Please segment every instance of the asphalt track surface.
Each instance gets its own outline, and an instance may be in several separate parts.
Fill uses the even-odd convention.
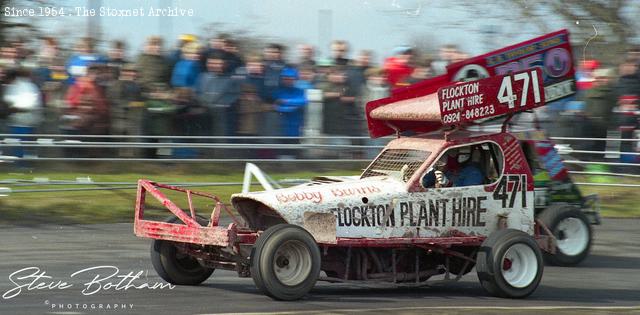
[[[149,241],[134,237],[131,224],[110,224],[71,226],[44,225],[32,226],[0,226],[0,293],[7,296],[17,291],[16,287],[31,282],[33,278],[16,279],[32,273],[35,268],[16,273],[23,268],[36,267],[53,278],[39,278],[51,287],[51,281],[65,281],[71,284],[69,288],[23,289],[18,295],[12,298],[0,298],[0,314],[155,314],[267,313],[280,312],[287,314],[311,313],[316,314],[379,313],[408,314],[459,313],[486,314],[504,313],[527,314],[578,314],[640,313],[640,219],[606,219],[601,226],[595,227],[595,241],[590,257],[577,267],[567,268],[546,266],[541,284],[533,295],[523,301],[488,297],[481,287],[474,272],[469,273],[459,282],[443,286],[413,289],[401,288],[364,288],[341,284],[319,283],[304,300],[292,302],[278,302],[260,294],[250,278],[238,278],[234,272],[217,270],[203,285],[193,287],[183,286],[155,290],[141,289],[117,290],[106,285],[109,279],[100,281],[114,270],[106,268],[83,272],[71,278],[72,273],[91,267],[110,266],[118,268],[121,276],[142,271],[142,278],[133,284],[161,282],[149,260]],[[100,285],[87,286],[97,274]],[[11,273],[13,278],[17,285],[10,282]]]

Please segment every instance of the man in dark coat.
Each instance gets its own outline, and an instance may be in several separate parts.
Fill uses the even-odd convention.
[[[196,85],[196,89],[200,103],[208,108],[212,115],[213,135],[220,135],[231,136],[235,134],[236,118],[236,107],[240,94],[240,79],[229,74],[225,71],[226,67],[224,56],[218,54],[210,55],[207,61],[207,72],[203,72],[200,76]]]
[[[162,54],[162,38],[155,36],[153,36],[148,39],[143,52],[139,57],[137,61],[136,66],[139,76],[139,82],[145,91],[150,91],[153,85],[162,84],[168,84],[170,75],[170,70],[167,59]]]
[[[340,67],[336,67],[329,72],[328,77],[328,82],[325,83],[322,89],[324,93],[323,118],[323,132],[328,135],[339,136],[349,136],[356,135],[359,129],[355,124],[355,117],[358,113],[358,107],[355,101],[355,95],[349,84],[344,70]]]

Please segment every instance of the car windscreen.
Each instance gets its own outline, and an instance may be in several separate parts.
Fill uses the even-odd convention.
[[[406,182],[420,166],[429,156],[431,152],[422,150],[404,149],[387,149],[380,154],[377,159],[373,161],[360,177],[365,178],[375,176],[390,176]]]

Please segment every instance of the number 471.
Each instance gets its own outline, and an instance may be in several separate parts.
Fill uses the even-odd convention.
[[[529,83],[531,80],[534,99],[534,104],[539,103],[541,98],[538,80],[537,70],[533,68],[533,70],[516,74],[512,76],[508,75],[503,78],[497,97],[500,103],[507,103],[509,109],[514,109],[517,96],[513,94],[513,85],[512,81],[523,81],[522,93],[520,97],[520,106],[522,107],[527,105],[527,99],[529,88]]]

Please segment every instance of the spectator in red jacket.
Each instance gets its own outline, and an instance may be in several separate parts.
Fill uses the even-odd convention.
[[[391,87],[397,87],[399,83],[412,74],[414,70],[412,63],[414,52],[412,48],[408,47],[399,47],[394,50],[394,56],[387,58],[384,63],[383,68],[387,76],[387,81]]]
[[[66,116],[68,124],[66,127],[76,134],[107,134],[109,131],[109,124],[110,112],[103,88],[98,84],[97,79],[101,70],[101,66],[93,65],[88,68],[86,75],[78,78],[74,84],[70,86],[65,97],[68,107]]]

